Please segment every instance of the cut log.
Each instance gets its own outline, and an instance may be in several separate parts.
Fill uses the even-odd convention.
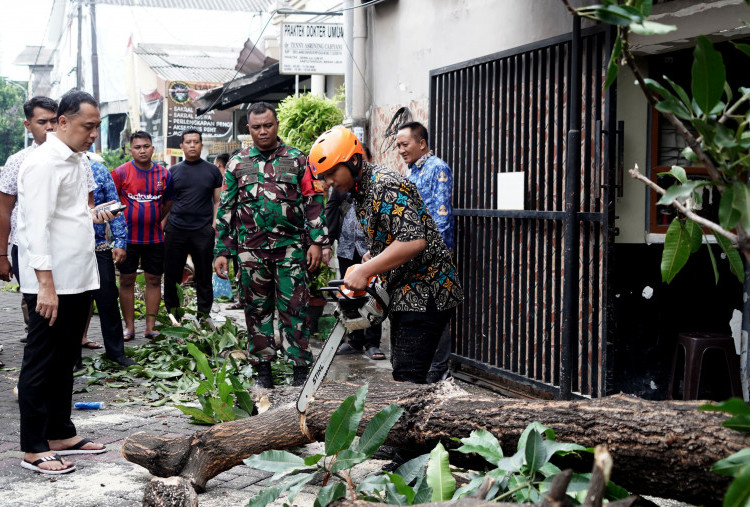
[[[697,410],[700,402],[648,401],[624,395],[592,400],[558,401],[518,400],[470,395],[448,382],[423,386],[405,383],[381,382],[369,386],[360,432],[372,416],[392,402],[404,408],[404,414],[390,433],[386,444],[399,447],[432,449],[439,440],[447,448],[456,448],[453,438],[468,437],[472,430],[487,429],[499,439],[507,456],[514,453],[519,436],[529,423],[537,421],[555,430],[558,441],[576,443],[588,447],[605,444],[614,459],[612,480],[634,493],[678,499],[692,503],[717,503],[722,498],[728,483],[727,479],[709,472],[713,463],[750,445],[750,436],[720,427],[725,415]],[[126,459],[147,468],[153,475],[166,477],[178,475],[187,479],[201,492],[209,479],[239,464],[249,455],[272,449],[283,449],[324,440],[326,426],[331,415],[344,399],[356,391],[358,383],[330,382],[323,386],[309,405],[305,419],[300,419],[292,403],[278,404],[280,400],[291,401],[290,390],[277,389],[274,393],[273,408],[258,416],[216,425],[188,436],[172,438],[139,433],[133,434],[123,444],[123,454]]]

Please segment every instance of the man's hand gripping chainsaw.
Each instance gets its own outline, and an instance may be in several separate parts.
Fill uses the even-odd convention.
[[[387,316],[389,305],[389,298],[378,276],[374,276],[369,279],[368,285],[364,291],[359,292],[352,291],[343,287],[343,280],[333,280],[329,282],[328,286],[320,289],[330,300],[337,303],[337,307],[334,313],[337,321],[325,343],[308,376],[297,401],[297,409],[300,413],[304,413],[311,398],[325,377],[330,367],[340,343],[345,335],[353,331],[365,329],[382,322]]]

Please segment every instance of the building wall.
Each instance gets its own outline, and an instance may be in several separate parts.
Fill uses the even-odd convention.
[[[561,3],[547,0],[439,0],[408,0],[378,4],[368,10],[367,86],[372,98],[369,122],[369,141],[375,160],[403,170],[405,166],[392,148],[382,153],[382,136],[395,111],[402,106],[407,106],[416,120],[428,123],[429,74],[431,70],[527,44],[569,32],[572,26],[572,18]]]

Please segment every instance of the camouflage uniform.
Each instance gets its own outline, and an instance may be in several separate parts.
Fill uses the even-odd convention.
[[[280,145],[267,159],[254,147],[245,149],[229,161],[225,175],[226,188],[222,193],[217,216],[217,240],[214,256],[239,257],[242,271],[239,282],[240,300],[244,303],[247,328],[251,341],[250,350],[254,362],[273,360],[279,347],[274,340],[274,309],[278,310],[282,335],[289,346],[282,351],[296,364],[309,365],[313,358],[308,349],[309,332],[304,325],[309,296],[305,262],[305,244],[327,245],[328,238],[323,211],[324,207],[322,189],[306,168],[306,156],[299,150],[280,141]]]

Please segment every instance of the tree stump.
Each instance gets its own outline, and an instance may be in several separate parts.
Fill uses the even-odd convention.
[[[393,402],[404,408],[404,414],[390,433],[386,444],[399,447],[431,449],[440,441],[448,450],[458,445],[450,439],[466,437],[475,429],[486,429],[498,438],[506,455],[514,454],[519,436],[529,423],[537,421],[555,430],[558,441],[571,442],[589,447],[605,443],[614,460],[612,480],[634,493],[673,498],[694,503],[717,503],[723,496],[729,480],[710,472],[712,463],[750,445],[750,436],[720,427],[725,417],[721,414],[696,410],[701,402],[666,401],[654,402],[623,395],[591,400],[557,401],[519,400],[469,395],[449,382],[427,385],[391,382],[370,385],[360,428],[361,432],[373,415]],[[189,480],[201,492],[209,479],[239,464],[249,455],[272,449],[284,449],[324,440],[326,426],[331,415],[344,399],[355,392],[360,384],[330,381],[319,390],[302,419],[289,399],[299,391],[278,389],[271,393],[273,408],[257,416],[222,424],[181,437],[163,437],[140,433],[132,434],[123,444],[123,455],[128,460],[145,467],[154,475],[164,477],[179,475]]]

